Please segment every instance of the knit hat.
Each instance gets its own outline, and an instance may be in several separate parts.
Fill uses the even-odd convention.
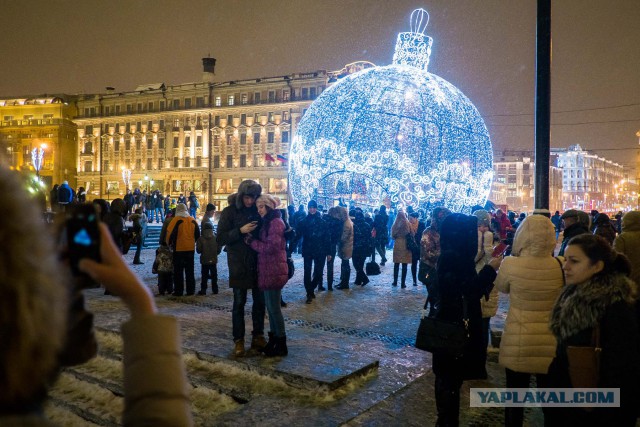
[[[487,211],[483,209],[480,209],[473,212],[473,215],[477,217],[478,221],[478,226],[485,226],[490,227],[490,223],[491,219],[490,215]]]
[[[189,216],[188,211],[186,205],[182,203],[178,203],[176,206],[176,216],[182,216],[184,217]]]
[[[310,200],[308,203],[308,209],[313,208],[317,209],[318,205],[317,207],[317,202],[314,200]]]
[[[256,201],[256,205],[261,204],[265,204],[263,205],[267,206],[272,209],[276,209],[280,204],[280,199],[277,197],[273,196],[269,194],[262,194]]]

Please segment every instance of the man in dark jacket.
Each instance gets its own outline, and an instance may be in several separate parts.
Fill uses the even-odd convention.
[[[290,225],[295,229],[297,229],[298,224],[306,217],[306,213],[302,204],[300,204],[298,209],[292,217],[290,221]],[[300,239],[296,239],[295,242],[290,243],[290,247],[292,247],[295,249],[291,252],[301,253],[301,246],[302,242]],[[292,244],[295,243],[295,246]]]
[[[366,221],[362,210],[356,209],[354,212],[354,218],[353,222],[354,230],[354,238],[352,260],[353,266],[356,271],[355,286],[364,286],[370,281],[364,270],[365,259],[370,255],[374,244],[371,234],[372,228]]]
[[[124,197],[124,200],[126,205],[126,209],[128,214],[131,214],[133,206],[135,205],[135,199],[133,194],[130,189],[127,188],[126,193]]]
[[[58,202],[60,209],[62,212],[66,211],[66,206],[74,202],[75,196],[75,191],[69,186],[68,181],[64,181],[62,185],[59,186],[58,191]]]
[[[234,297],[232,314],[233,336],[235,346],[234,355],[239,356],[245,355],[244,344],[245,329],[244,310],[248,290],[252,291],[253,304],[252,311],[253,328],[252,335],[251,350],[260,351],[266,344],[264,337],[265,302],[263,292],[258,288],[257,273],[257,253],[251,249],[244,239],[245,235],[253,232],[257,233],[259,217],[255,203],[256,199],[261,195],[261,186],[253,180],[245,180],[240,183],[237,194],[232,203],[222,211],[217,230],[217,242],[219,247],[224,246],[226,251],[229,271],[229,286],[233,289]]]
[[[563,240],[558,255],[562,257],[570,239],[581,234],[590,233],[589,228],[589,218],[587,213],[573,209],[569,209],[562,214],[561,218],[563,221],[564,227]],[[584,223],[586,218],[586,224]]]
[[[160,192],[160,190],[155,190],[151,195],[151,203],[150,203],[152,210],[150,214],[149,221],[153,216],[153,221],[161,223],[164,222],[164,217],[163,200],[164,198]]]
[[[329,252],[327,256],[327,288],[330,292],[333,290],[334,270],[334,264],[335,258],[342,234],[343,228],[343,222],[336,217],[334,211],[336,207],[329,208],[328,214],[322,216],[322,218],[325,223],[326,231],[329,235]],[[321,285],[318,288],[319,291],[325,290]]]
[[[330,234],[326,229],[326,224],[322,219],[321,215],[317,208],[317,204],[315,200],[311,200],[308,204],[308,215],[297,224],[295,243],[302,237],[302,254],[304,261],[304,284],[307,295],[306,303],[310,304],[315,297],[314,291],[317,286],[319,290],[325,290],[322,286],[323,272],[326,258],[330,250]],[[311,273],[313,265],[313,277]],[[294,243],[293,247],[297,247]]]
[[[376,249],[381,257],[381,261],[380,265],[384,266],[387,260],[386,257],[386,246],[388,243],[388,230],[387,225],[389,221],[389,217],[386,212],[386,206],[382,205],[377,213],[374,217],[373,228],[375,231],[375,246],[371,261],[375,262]]]

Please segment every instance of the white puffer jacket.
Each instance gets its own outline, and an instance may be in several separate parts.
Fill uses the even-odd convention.
[[[563,274],[559,261],[552,256],[555,245],[555,228],[549,219],[540,215],[533,215],[526,218],[518,228],[514,237],[512,256],[505,258],[501,265],[495,283],[498,290],[510,295],[510,305],[501,341],[499,360],[500,364],[516,372],[546,374],[556,351],[556,340],[549,328],[549,319],[552,308],[563,286]]]

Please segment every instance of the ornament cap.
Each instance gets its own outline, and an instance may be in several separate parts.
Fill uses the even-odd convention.
[[[412,66],[427,71],[433,39],[425,34],[426,28],[429,21],[429,15],[425,9],[420,8],[413,11],[410,18],[410,32],[399,33],[397,39],[393,60],[393,64],[398,65],[405,65]]]

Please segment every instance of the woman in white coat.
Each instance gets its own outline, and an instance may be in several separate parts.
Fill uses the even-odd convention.
[[[526,218],[516,230],[511,256],[505,258],[498,273],[495,284],[499,291],[510,295],[510,302],[504,330],[501,340],[499,360],[500,364],[506,368],[506,387],[528,388],[531,375],[535,375],[538,387],[546,387],[548,368],[555,354],[556,340],[549,328],[549,320],[552,308],[563,286],[563,274],[561,260],[553,257],[553,251],[556,244],[554,227],[549,218],[539,215],[533,215]],[[505,426],[521,426],[523,419],[523,408],[505,408]]]

